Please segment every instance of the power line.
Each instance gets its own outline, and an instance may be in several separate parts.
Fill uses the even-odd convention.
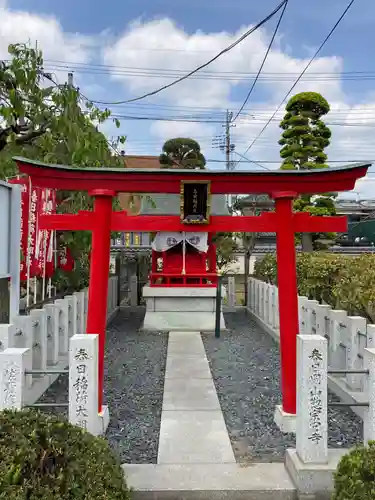
[[[169,84],[161,87],[151,92],[149,92],[141,96],[135,98],[122,101],[113,102],[97,101],[92,100],[90,101],[99,104],[109,105],[133,102],[138,101],[143,99],[157,94],[173,86],[190,77],[202,69],[206,67],[218,59],[223,55],[231,50],[239,44],[251,34],[258,29],[276,14],[284,5],[288,0],[283,0],[269,15],[252,28],[246,32],[238,39],[229,46],[221,51],[221,52],[207,62],[199,66],[195,69],[191,71],[187,74],[181,77]]]
[[[241,113],[246,105],[252,93],[259,78],[265,63],[267,59],[275,38],[284,15],[286,8],[288,4],[288,0],[285,2],[277,23],[271,39],[263,59],[259,69],[250,89],[244,101],[236,115],[233,120],[234,123],[238,117]]]
[[[129,72],[146,72],[150,74],[154,73],[158,75],[165,73],[172,76],[190,71],[187,67],[186,69],[170,68],[156,68],[133,66],[120,66],[101,64],[81,63],[77,63],[69,61],[61,61],[61,63],[48,66],[59,69],[78,70],[107,71],[115,70],[115,74],[120,74],[124,73],[125,75]],[[358,78],[375,78],[375,70],[351,70],[353,71],[319,72],[309,72],[308,74],[314,78],[321,77],[333,79],[345,77]],[[198,74],[210,76],[217,76],[221,78],[226,75],[236,78],[243,77],[247,77],[252,79],[256,76],[257,72],[213,71],[215,70],[206,71],[202,70]],[[268,77],[277,78],[281,77],[289,79],[299,75],[299,72],[292,72],[287,71],[283,72],[262,72],[263,77]]]
[[[281,107],[284,102],[288,97],[312,63],[318,55],[324,46],[336,29],[352,5],[355,0],[351,0],[335,24],[321,44],[313,56],[303,70],[288,92],[279,105],[276,110],[257,136],[248,147],[243,155],[246,155],[251,148],[266,129]],[[241,162],[240,158],[236,165]]]

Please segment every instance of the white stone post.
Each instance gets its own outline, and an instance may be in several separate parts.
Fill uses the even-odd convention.
[[[252,296],[252,282],[250,277],[248,277],[246,287],[247,285],[247,301],[249,301],[245,305],[251,312],[252,310],[251,304]]]
[[[77,333],[81,334],[85,333],[84,322],[84,291],[80,291],[73,294],[76,298],[77,304]]]
[[[367,445],[368,441],[375,440],[375,347],[364,348],[364,369],[369,369],[369,375],[365,375],[364,388],[364,393],[367,395],[369,406],[364,409],[363,419],[363,423],[364,445]]]
[[[317,335],[297,335],[297,414],[296,437],[296,449],[299,457],[303,463],[318,464],[328,463],[328,451],[327,434],[328,430],[327,411],[327,339]]]
[[[306,307],[306,303],[308,300],[308,298],[304,296],[298,296],[298,306],[299,326],[299,333],[302,334],[312,334],[308,332],[307,333],[306,324],[306,320],[307,314]]]
[[[273,327],[275,331],[279,330],[279,294],[278,287],[276,286],[274,286],[274,292],[275,296],[274,303],[275,304],[273,322]]]
[[[70,299],[71,307],[71,319],[72,325],[71,332],[72,330],[72,335],[75,335],[79,333],[78,328],[79,330],[78,317],[78,301],[76,293],[73,293],[73,294]]]
[[[367,323],[365,318],[358,316],[349,316],[347,319],[347,341],[345,342],[346,346],[346,368],[349,370],[362,369],[362,364],[358,356],[359,352],[359,334],[366,336],[366,327]],[[361,390],[363,387],[363,375],[347,374],[346,379],[347,384],[351,390]]]
[[[268,283],[265,283],[264,286],[264,317],[263,319],[265,324],[267,325],[268,323],[269,309],[270,305],[269,288],[270,288]]]
[[[33,369],[46,370],[47,366],[47,345],[48,341],[47,332],[47,312],[43,309],[35,309],[30,311],[30,317],[33,323],[32,324],[34,330],[33,357]],[[43,377],[45,375],[39,375]]]
[[[235,277],[233,276],[228,276],[228,307],[230,308],[234,308],[235,306]]]
[[[73,297],[72,295],[68,295],[64,297],[64,300],[67,301],[68,305],[68,321],[69,329],[68,327],[69,334],[69,338],[72,337],[73,333]]]
[[[59,359],[59,319],[60,309],[56,305],[52,304],[48,304],[44,306],[47,316],[47,337],[49,340],[50,349],[47,349],[47,365],[54,365],[58,363]]]
[[[84,291],[84,305],[85,329],[84,333],[86,333],[87,323],[88,306],[88,302],[89,290],[87,287]]]
[[[68,353],[69,349],[69,303],[64,299],[56,299],[55,304],[59,309],[59,352],[64,355]]]
[[[0,324],[0,351],[2,351],[10,347],[15,347],[15,339],[17,331],[17,329],[16,325],[12,324]]]
[[[369,324],[371,325],[367,325],[367,330],[366,328],[367,334],[367,348],[375,348],[375,325],[373,324]]]
[[[328,336],[329,338],[329,318],[330,306],[326,305],[317,305],[316,308],[316,334],[324,337]]]
[[[274,312],[275,304],[274,302],[275,298],[275,294],[274,289],[275,287],[271,284],[269,284],[268,292],[269,296],[269,301],[268,316],[268,320],[267,322],[268,324],[272,329],[273,325]]]
[[[265,283],[262,281],[260,281],[260,313],[259,315],[261,320],[264,321],[265,311]]]
[[[98,343],[99,335],[95,334],[79,334],[74,336],[70,339],[69,354],[69,419],[70,423],[79,426],[95,435],[101,435],[105,432],[109,417],[107,408],[104,409],[105,414],[98,414]]]
[[[319,304],[320,303],[316,300],[307,300],[305,304],[306,309],[305,322],[306,326],[305,330],[305,334],[309,335],[312,334],[316,334],[316,308]]]
[[[340,344],[342,340],[342,325],[346,325],[347,319],[347,313],[342,310],[331,310],[329,313],[330,318],[329,341],[329,352],[328,361],[330,369],[345,369],[346,367],[341,359],[340,352]]]
[[[259,280],[255,280],[255,292],[254,290],[255,298],[254,296],[255,304],[255,312],[256,316],[260,317],[260,282]]]
[[[0,353],[0,410],[9,409],[21,409],[23,406],[25,398],[26,380],[25,371],[32,369],[32,356],[31,349],[27,348],[8,348],[1,352]]]

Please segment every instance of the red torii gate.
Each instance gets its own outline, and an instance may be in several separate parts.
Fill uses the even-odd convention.
[[[251,171],[169,170],[78,168],[46,164],[19,157],[14,157],[20,172],[30,176],[32,185],[54,189],[87,191],[94,199],[94,210],[70,214],[49,215],[41,216],[40,229],[77,231],[84,230],[92,231],[92,249],[88,309],[87,333],[99,334],[99,393],[98,410],[102,410],[105,335],[111,231],[132,231],[153,232],[157,231],[178,232],[187,231],[187,226],[197,231],[212,232],[276,232],[277,239],[278,282],[279,292],[282,408],[285,413],[296,414],[296,336],[299,330],[296,267],[295,232],[347,232],[347,217],[316,217],[306,213],[293,213],[293,199],[300,194],[313,194],[351,190],[358,179],[365,176],[371,164],[356,164],[328,169],[299,171],[285,170],[259,172]],[[181,182],[209,182],[211,194],[245,194],[256,193],[269,194],[275,201],[275,213],[263,213],[258,216],[211,216],[207,224],[201,225],[182,223],[180,216],[129,216],[123,211],[112,211],[112,200],[119,192],[180,194]]]

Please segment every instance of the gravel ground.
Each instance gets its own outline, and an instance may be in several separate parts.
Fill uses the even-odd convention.
[[[202,335],[203,340],[223,413],[237,461],[242,462],[260,461],[269,462],[283,460],[285,449],[289,447],[295,447],[294,435],[281,433],[273,421],[275,406],[281,402],[281,395],[279,385],[280,366],[278,345],[271,337],[261,331],[244,311],[226,314],[226,321],[230,332],[220,339],[215,339],[213,335]],[[349,447],[362,441],[362,421],[350,409],[338,408],[328,408],[329,447]],[[337,399],[331,393],[328,398],[332,401]]]
[[[163,396],[164,380],[168,335],[160,333],[137,333],[144,317],[144,310],[139,308],[132,310],[130,308],[121,310],[107,330],[105,365],[104,399],[110,410],[110,424],[107,431],[106,436],[112,448],[120,457],[122,463],[156,463],[157,455]],[[66,402],[68,394],[68,376],[61,376],[46,392],[40,402]],[[65,410],[58,408],[49,410],[50,412],[67,414]]]

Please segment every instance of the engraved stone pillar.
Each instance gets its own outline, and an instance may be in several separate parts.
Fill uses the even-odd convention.
[[[1,352],[0,353],[0,409],[22,409],[24,401],[25,383],[26,379],[25,374],[25,370],[31,370],[32,366],[32,353],[30,348],[8,348]]]
[[[103,411],[98,415],[98,345],[99,335],[95,334],[77,334],[70,339],[69,354],[69,421],[73,424],[81,427],[94,435],[100,435],[104,434],[109,421],[109,417],[108,408],[103,406]]]
[[[297,415],[296,450],[302,462],[314,464],[323,464],[328,463],[327,424],[327,340],[321,336],[313,335],[298,335],[297,341]]]

